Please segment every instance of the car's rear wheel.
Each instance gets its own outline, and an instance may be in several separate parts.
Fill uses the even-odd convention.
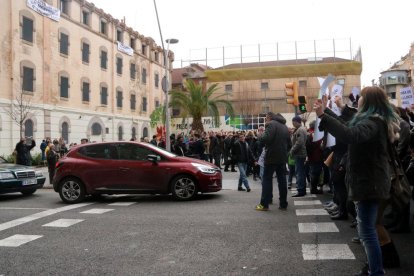
[[[75,204],[73,203],[78,203],[84,200],[85,196],[85,188],[83,184],[79,179],[75,178],[67,178],[63,180],[62,180],[59,186],[59,194],[62,200],[66,203]]]
[[[172,181],[171,188],[172,193],[175,199],[182,201],[194,199],[196,196],[198,191],[197,190],[197,186],[195,181],[191,176],[185,175],[180,175],[175,177]]]
[[[31,189],[22,191],[20,192],[24,195],[30,195],[36,192],[37,189]]]

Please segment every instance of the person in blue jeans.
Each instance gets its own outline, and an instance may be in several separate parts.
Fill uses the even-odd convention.
[[[266,120],[265,133],[259,138],[259,142],[261,142],[266,149],[266,152],[264,158],[264,167],[262,181],[262,192],[260,202],[260,204],[256,205],[255,210],[260,211],[265,211],[269,210],[269,205],[272,201],[273,195],[273,176],[276,171],[279,193],[279,210],[286,210],[288,205],[287,198],[286,164],[288,160],[288,149],[290,146],[290,137],[285,118],[280,114],[276,114],[269,112],[266,116]]]
[[[232,152],[232,156],[238,166],[240,175],[238,183],[238,191],[244,191],[251,192],[246,174],[247,167],[249,163],[257,164],[255,160],[252,152],[248,144],[245,140],[245,134],[239,134],[238,139],[234,144],[231,151]],[[246,189],[244,189],[242,185],[244,185]]]
[[[348,144],[345,180],[348,188],[348,199],[354,201],[357,209],[358,230],[359,236],[363,243],[367,257],[369,268],[368,272],[363,271],[358,275],[384,275],[382,255],[376,227],[379,201],[389,199],[391,186],[390,165],[390,158],[388,144],[392,145],[397,138],[399,129],[398,116],[394,111],[388,100],[386,92],[379,87],[373,86],[362,89],[358,103],[358,111],[346,125],[330,110],[326,108],[326,99],[319,100],[313,104],[317,116],[321,119],[319,128],[328,132],[343,143]]]
[[[306,181],[305,162],[307,154],[306,149],[306,145],[307,133],[306,129],[302,124],[302,118],[297,115],[292,119],[292,123],[295,129],[292,134],[292,147],[290,151],[290,155],[295,159],[297,191],[297,193],[291,197],[301,197],[306,195]]]

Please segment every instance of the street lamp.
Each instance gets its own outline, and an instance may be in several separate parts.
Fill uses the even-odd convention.
[[[168,79],[169,73],[169,61],[168,57],[169,49],[169,45],[178,43],[179,41],[178,39],[170,38],[171,39],[166,39],[167,47],[167,48],[164,54],[165,72],[165,100],[165,104],[166,112],[165,110],[166,116],[165,121],[166,141],[166,149],[167,151],[171,151],[170,130],[170,122],[169,101],[169,97],[168,93],[169,89],[169,83]]]

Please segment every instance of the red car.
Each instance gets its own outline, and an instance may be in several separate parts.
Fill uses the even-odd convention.
[[[113,194],[172,194],[177,200],[192,200],[198,192],[203,193],[216,192],[222,190],[222,175],[220,169],[213,164],[192,158],[178,156],[148,143],[126,142],[105,142],[101,143],[92,143],[80,145],[70,150],[68,154],[57,162],[53,184],[54,190],[59,193],[62,200],[67,203],[79,203],[88,195]]]

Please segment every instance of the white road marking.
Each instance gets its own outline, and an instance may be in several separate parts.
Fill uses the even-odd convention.
[[[92,209],[82,212],[79,213],[90,214],[101,214],[115,210],[113,209],[99,209],[95,208],[97,209]]]
[[[60,219],[56,220],[47,224],[42,225],[42,226],[49,227],[68,227],[78,223],[84,221],[83,219]]]
[[[302,244],[302,252],[304,260],[336,260],[355,259],[354,255],[347,244]]]
[[[82,204],[77,204],[69,205],[64,207],[53,209],[48,210],[31,215],[13,220],[11,221],[0,224],[0,231],[1,231],[29,222],[42,218],[62,212],[74,209],[79,208],[92,204],[93,203],[80,203]]]
[[[42,235],[21,235],[17,234],[7,238],[0,240],[0,246],[7,247],[17,247],[21,245],[37,239],[42,237]]]
[[[296,215],[299,216],[316,215],[328,215],[328,212],[326,210],[322,209],[298,209],[294,211],[296,211]]]
[[[330,222],[328,223],[300,223],[298,224],[299,232],[302,233],[320,233],[335,232],[339,232],[339,230],[335,224],[335,223]]]
[[[113,206],[129,206],[136,203],[137,202],[116,202],[112,203],[108,204],[108,205]]]
[[[295,199],[294,204],[295,206],[299,206],[312,205],[322,205],[321,201],[319,200],[314,200],[300,201],[296,201]]]
[[[16,207],[0,207],[1,210],[48,210],[51,208],[32,208]]]

